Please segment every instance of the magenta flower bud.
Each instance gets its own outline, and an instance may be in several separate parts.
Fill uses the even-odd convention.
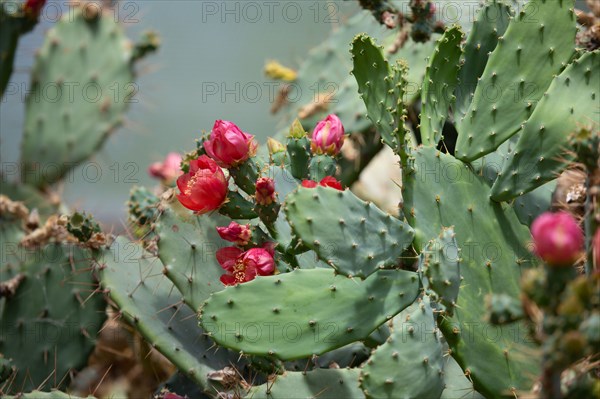
[[[335,114],[330,114],[323,120],[318,123],[313,132],[311,140],[311,151],[316,154],[327,154],[333,156],[337,155],[340,151],[344,141],[344,128],[339,118]]]
[[[248,244],[252,236],[252,232],[249,225],[241,225],[233,221],[226,227],[215,227],[220,237],[225,240],[237,244],[235,245],[244,246]]]
[[[183,173],[180,168],[182,159],[182,157],[179,153],[171,152],[165,158],[163,162],[156,162],[150,165],[148,172],[150,176],[159,179],[168,184],[172,182]]]
[[[255,199],[258,204],[264,206],[269,205],[276,200],[275,185],[273,179],[266,177],[262,177],[257,180],[256,184],[256,188]]]
[[[254,140],[254,136],[241,131],[234,123],[228,121],[216,120],[209,139],[203,143],[207,155],[217,162],[218,165],[225,168],[231,168],[245,161],[256,154],[257,145]]]
[[[582,232],[575,219],[569,214],[565,212],[559,212],[555,213],[547,212],[539,216],[532,224],[531,231],[534,240],[535,248],[535,253],[548,264],[554,266],[571,266],[578,258],[584,242],[584,237]]]

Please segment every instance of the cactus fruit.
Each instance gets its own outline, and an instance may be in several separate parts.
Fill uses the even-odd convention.
[[[532,114],[534,103],[541,99],[553,79],[573,57],[576,30],[573,0],[531,0],[518,16],[514,17],[489,58],[482,76],[479,81],[470,106],[463,119],[456,122],[459,133],[456,149],[456,157],[464,161],[472,161],[493,151],[518,131],[520,127]]]
[[[22,145],[22,160],[24,164],[24,181],[38,187],[49,185],[57,181],[71,169],[94,153],[122,121],[124,112],[133,99],[137,90],[134,79],[131,45],[112,16],[99,14],[92,18],[78,5],[51,28],[35,62],[32,74],[32,88],[26,102],[26,111],[24,133]]]
[[[419,292],[418,276],[413,272],[394,270],[380,270],[363,281],[355,280],[339,275],[330,270],[319,269],[299,270],[275,276],[261,277],[247,283],[228,288],[211,296],[203,305],[200,312],[200,324],[219,345],[249,354],[268,356],[284,360],[291,360],[324,353],[355,341],[366,339],[372,331],[413,302]]]
[[[310,189],[302,188],[287,198],[284,210],[294,233],[300,238],[305,246],[313,250],[320,258],[338,272],[349,276],[366,277],[380,269],[397,265],[401,254],[413,242],[414,233],[410,226],[382,211],[372,204],[358,199],[351,191],[339,191],[329,188],[318,187]]]
[[[302,179],[307,175],[311,156],[310,147],[310,141],[299,120],[295,119],[290,128],[287,143],[287,150],[290,160],[290,169],[292,176],[298,179]]]

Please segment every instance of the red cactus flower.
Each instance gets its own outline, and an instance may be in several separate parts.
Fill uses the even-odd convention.
[[[226,227],[215,227],[218,233],[221,238],[227,241],[232,242],[240,246],[244,246],[248,244],[252,236],[252,231],[249,225],[241,225],[233,221]]]
[[[220,281],[225,285],[234,285],[253,280],[257,275],[264,276],[272,275],[275,270],[275,263],[272,255],[266,249],[260,248],[253,248],[244,252],[240,249],[236,247],[226,247],[218,250],[216,254],[217,260],[221,266],[227,273],[221,276]]]
[[[311,152],[318,154],[327,154],[333,156],[337,155],[341,149],[344,141],[344,128],[340,119],[335,114],[329,114],[327,118],[319,122],[316,126],[313,132],[311,142]]]
[[[275,184],[273,179],[266,177],[262,177],[257,180],[256,184],[256,188],[255,199],[258,204],[263,206],[272,204],[276,199]]]
[[[326,176],[318,183],[312,180],[303,180],[301,184],[304,188],[314,188],[318,185],[325,187],[328,187],[343,191],[343,188],[341,182],[331,176]]]
[[[256,152],[257,146],[253,136],[242,131],[233,123],[229,121],[217,120],[214,125],[209,139],[203,143],[206,153],[222,167],[227,168],[233,167],[245,161],[250,157],[254,156]]]
[[[584,237],[582,232],[575,219],[569,214],[565,212],[559,212],[555,213],[547,212],[538,217],[532,224],[531,231],[534,241],[536,254],[547,263],[554,266],[570,266],[577,260],[584,242]]]
[[[190,161],[190,166],[189,173],[181,175],[177,180],[177,185],[180,191],[177,197],[181,204],[187,208],[194,211],[199,214],[203,214],[218,209],[225,202],[228,190],[228,183],[223,172],[215,162],[204,154],[196,160]]]
[[[165,157],[164,161],[152,163],[148,168],[148,172],[150,176],[161,180],[167,183],[171,182],[183,173],[180,168],[182,157],[179,153],[171,152]]]

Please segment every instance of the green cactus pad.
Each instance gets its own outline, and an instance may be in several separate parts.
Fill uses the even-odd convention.
[[[385,343],[375,350],[361,372],[361,386],[367,397],[395,399],[406,398],[439,398],[444,388],[444,380],[443,371],[444,363],[441,336],[435,324],[434,314],[427,297],[414,304],[399,316],[394,319],[394,331]]]
[[[448,314],[452,315],[458,298],[461,281],[460,268],[459,249],[455,239],[454,230],[451,228],[445,228],[440,235],[440,236],[430,241],[425,248],[421,255],[419,269],[424,273],[427,278],[426,287],[434,291],[437,297],[435,299],[440,301]]]
[[[319,269],[299,270],[279,275],[258,278],[247,283],[227,288],[223,291],[212,295],[204,304],[200,313],[201,324],[218,344],[247,354],[266,355],[285,360],[292,360],[324,353],[356,341],[366,339],[372,331],[413,302],[419,292],[419,281],[416,273],[406,271],[390,270],[379,271],[363,281],[337,275],[331,270]]]
[[[532,190],[555,178],[557,174],[566,168],[572,156],[567,153],[569,136],[581,127],[591,125],[593,130],[598,130],[600,126],[598,115],[600,96],[600,74],[597,73],[600,61],[600,51],[587,53],[567,67],[560,75],[556,77],[531,116],[524,126],[514,151],[505,163],[501,174],[492,187],[492,198],[497,201],[508,201]]]
[[[307,372],[288,372],[282,375],[275,376],[273,381],[251,388],[245,398],[252,399],[279,399],[302,398],[335,399],[364,399],[365,397],[358,384],[359,369],[318,369]]]
[[[289,167],[292,175],[298,179],[304,179],[308,177],[309,165],[311,156],[310,147],[310,140],[306,137],[297,138],[293,137],[289,137],[287,143],[287,151],[290,161]]]
[[[124,113],[137,90],[134,80],[131,45],[113,16],[108,14],[86,19],[85,12],[77,6],[50,29],[33,67],[31,92],[27,98],[24,133],[22,145],[22,160],[26,171],[36,171],[24,174],[24,181],[37,187],[54,183],[79,163],[86,159],[97,150],[115,128],[122,122]]]
[[[464,370],[468,369],[476,389],[487,396],[494,397],[513,388],[526,390],[531,388],[532,379],[538,372],[538,359],[531,355],[526,335],[527,327],[521,324],[499,327],[485,323],[487,312],[484,299],[489,294],[505,293],[515,298],[519,297],[519,282],[522,268],[535,262],[527,247],[530,237],[528,229],[520,224],[512,207],[504,207],[488,198],[489,188],[483,179],[473,174],[467,165],[432,148],[420,148],[414,152],[413,169],[405,172],[403,193],[405,213],[419,236],[435,237],[443,227],[454,226],[457,243],[461,250],[461,274],[464,278],[453,317],[443,317],[440,327],[452,350],[452,354]],[[424,244],[416,241],[417,251]]]
[[[444,376],[445,388],[440,398],[441,399],[485,399],[482,395],[475,391],[471,380],[466,377],[463,371],[455,360],[451,356],[447,356],[444,361]]]
[[[207,392],[214,392],[214,387],[207,375],[230,365],[231,362],[237,362],[239,355],[222,349],[217,351],[214,344],[197,325],[194,310],[183,303],[180,293],[163,274],[163,266],[159,259],[145,252],[140,245],[121,237],[115,241],[110,250],[105,251],[100,262],[101,285],[109,294],[112,301],[118,306],[121,315],[136,328],[148,342]]]
[[[28,255],[32,255],[28,251],[19,245],[20,242],[25,235],[20,220],[8,220],[4,217],[0,217],[0,246],[0,281],[4,281],[13,277],[18,273],[23,270]]]
[[[159,237],[158,248],[158,255],[165,267],[164,272],[182,294],[185,302],[194,309],[198,309],[201,304],[212,293],[223,289],[223,285],[218,278],[225,272],[216,260],[216,251],[222,247],[234,245],[221,239],[216,230],[216,226],[227,226],[231,220],[217,214],[196,216],[184,209],[179,204],[175,203],[170,207],[166,207],[155,223],[155,230]]]
[[[295,234],[301,239],[303,244],[317,253],[320,258],[340,273],[351,276],[365,277],[382,268],[395,266],[402,253],[413,241],[414,231],[410,226],[382,211],[371,203],[362,201],[349,190],[341,191],[324,187],[317,187],[312,189],[302,188],[288,197],[285,208],[286,216]]]
[[[542,213],[550,209],[552,196],[557,184],[556,180],[547,183],[537,188],[530,192],[516,198],[513,204],[513,207],[521,223],[529,227],[534,219]],[[513,151],[517,141],[517,135],[508,140],[503,143],[493,152],[479,159],[471,164],[475,172],[483,177],[488,182],[490,186],[493,185]]]
[[[513,207],[521,223],[529,227],[537,217],[551,208],[552,202],[552,197],[557,185],[557,181],[553,180],[523,195],[516,198],[513,204]]]
[[[458,122],[459,135],[456,148],[457,158],[467,161],[472,161],[495,150],[501,144],[517,132],[520,127],[531,115],[536,102],[541,99],[552,80],[567,64],[573,55],[576,30],[573,0],[531,0],[518,16],[512,19],[504,35],[498,39],[498,44],[490,56],[483,74],[476,88],[472,102],[464,118]]]
[[[454,120],[459,121],[464,117],[472,101],[478,82],[484,71],[491,53],[496,48],[499,36],[503,36],[508,26],[512,11],[509,6],[499,1],[494,1],[482,7],[478,13],[464,47],[463,64],[458,74],[459,85],[456,91],[456,101],[454,107]]]
[[[101,295],[95,292],[97,288],[92,272],[91,252],[74,247],[52,244],[40,250],[31,250],[26,253],[28,259],[23,271],[26,276],[13,297],[6,301],[0,320],[0,352],[7,358],[11,358],[18,371],[7,393],[14,393],[36,389],[46,390],[68,386],[71,372],[86,365],[90,353],[94,347],[96,333],[100,330],[105,318],[104,309],[106,305]]]
[[[446,30],[443,36],[437,41],[437,45],[427,67],[421,91],[422,105],[420,128],[422,141],[424,145],[436,147],[438,143],[442,138],[442,130],[450,108],[455,101],[454,92],[457,84],[460,67],[460,60],[462,53],[461,44],[464,34],[459,26],[452,26]]]
[[[397,149],[400,144],[395,132],[397,122],[394,117],[394,111],[397,107],[398,99],[396,95],[395,84],[391,69],[383,54],[383,48],[377,46],[369,36],[362,34],[353,39],[351,51],[353,62],[353,68],[352,72],[358,84],[358,91],[365,104],[367,111],[367,116],[381,135],[382,141],[393,149]]]

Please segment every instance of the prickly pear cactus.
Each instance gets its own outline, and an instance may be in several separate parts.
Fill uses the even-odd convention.
[[[42,249],[27,250],[28,259],[21,272],[25,276],[14,295],[6,301],[0,320],[0,351],[6,357],[11,359],[16,369],[16,375],[10,377],[10,384],[2,390],[8,393],[15,393],[37,389],[63,388],[67,386],[72,372],[84,366],[95,344],[94,339],[105,319],[104,309],[105,303],[97,287],[92,271],[91,252],[76,247],[57,244],[51,244]]]
[[[137,93],[133,70],[134,46],[125,36],[122,27],[117,24],[112,16],[75,7],[49,30],[45,41],[36,58],[32,73],[32,88],[26,102],[26,111],[24,133],[22,145],[22,159],[26,172],[24,179],[29,185],[44,186],[56,182],[72,168],[92,155],[123,120],[125,111]]]

